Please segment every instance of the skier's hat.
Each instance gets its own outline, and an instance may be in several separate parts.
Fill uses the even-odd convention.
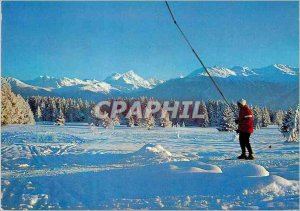
[[[237,104],[241,104],[243,106],[247,105],[246,104],[246,100],[245,99],[241,99],[237,101]]]

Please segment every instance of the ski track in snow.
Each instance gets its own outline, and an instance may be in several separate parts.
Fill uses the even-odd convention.
[[[275,126],[255,131],[251,141],[257,159],[253,161],[235,160],[225,160],[234,157],[240,154],[239,142],[234,140],[234,133],[219,132],[214,128],[155,128],[151,130],[140,128],[129,128],[121,126],[114,129],[108,129],[93,127],[83,124],[73,124],[59,126],[38,124],[34,126],[24,125],[12,125],[2,127],[2,144],[1,148],[2,160],[1,172],[2,176],[2,208],[7,209],[183,209],[299,209],[299,151],[298,144],[286,144],[278,130]]]

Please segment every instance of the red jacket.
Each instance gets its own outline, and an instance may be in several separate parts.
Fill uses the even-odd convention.
[[[253,133],[253,128],[254,128],[252,112],[251,111],[247,105],[245,105],[240,109],[239,113],[238,128],[239,132],[252,133]]]

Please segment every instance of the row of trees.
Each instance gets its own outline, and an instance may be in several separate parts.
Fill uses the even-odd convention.
[[[59,116],[63,116],[66,122],[88,122],[90,117],[91,109],[96,105],[92,102],[84,101],[80,99],[63,98],[55,97],[50,97],[32,96],[27,99],[31,109],[33,111],[34,115],[36,121],[50,121],[55,122]]]
[[[129,118],[125,118],[130,111],[129,109],[136,99],[117,99],[126,102],[128,109],[118,115],[114,119],[110,118],[111,111],[111,107],[105,107],[102,111],[105,117],[101,118],[96,117],[95,113],[95,103],[81,100],[82,99],[68,99],[56,97],[45,97],[35,96],[29,97],[26,101],[19,95],[15,95],[8,84],[5,83],[1,85],[1,124],[34,124],[35,121],[53,121],[58,125],[62,125],[66,122],[87,122],[96,126],[102,126],[106,128],[113,127],[121,124],[130,127],[142,127],[153,128],[155,125],[163,127],[197,126],[202,127],[215,126],[221,131],[232,131],[238,129],[234,121],[238,115],[237,112],[238,110],[235,104],[230,105],[236,110],[235,114],[223,101],[216,101],[200,102],[198,110],[198,114],[202,114],[204,118],[198,119],[192,118],[192,114],[195,104],[189,106],[188,111],[188,118],[183,119],[179,117],[183,112],[184,109],[182,104],[179,105],[178,113],[172,117],[172,113],[161,108],[156,114],[151,114],[144,118],[140,118],[129,113]],[[298,140],[299,128],[299,105],[296,110],[290,109],[286,112],[282,110],[274,111],[265,107],[249,106],[253,113],[255,130],[273,124],[280,126],[280,130],[284,136],[289,142]],[[148,100],[154,100],[141,97],[139,100],[141,103],[142,112],[146,112]],[[174,100],[170,105],[174,106]]]
[[[138,126],[142,127],[149,125],[155,125],[165,127],[171,127],[180,125],[206,127],[211,126],[218,127],[223,131],[235,130],[236,126],[234,122],[235,118],[238,116],[237,112],[238,110],[235,104],[231,104],[236,110],[235,114],[223,101],[216,101],[200,102],[198,110],[198,114],[202,114],[204,118],[192,118],[193,110],[196,105],[194,103],[188,107],[188,118],[180,118],[180,116],[183,112],[184,108],[184,104],[179,104],[178,111],[176,115],[172,118],[172,112],[160,109],[160,111],[146,118],[140,118],[135,115],[129,115],[129,119],[124,117],[131,111],[129,109],[136,100],[134,99],[116,99],[126,102],[127,106],[126,110],[112,119],[110,118],[111,114],[111,107],[106,106],[101,110],[105,114],[105,118],[97,118],[93,109],[96,103],[80,100],[82,99],[69,99],[54,97],[46,97],[34,96],[28,98],[28,102],[34,114],[36,121],[55,121],[59,115],[64,118],[66,122],[87,122],[99,126],[110,127],[119,124],[130,126],[128,127]],[[255,128],[266,127],[271,124],[281,125],[285,114],[283,110],[274,111],[265,107],[251,106],[249,108],[253,111]],[[147,102],[154,99],[142,97],[139,100],[141,104],[142,113],[144,113],[147,108]],[[169,106],[173,106],[176,101],[171,101]]]

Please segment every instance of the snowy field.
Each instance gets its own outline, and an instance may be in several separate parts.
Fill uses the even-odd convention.
[[[240,154],[239,142],[233,139],[234,133],[222,133],[213,128],[155,128],[151,130],[140,128],[119,127],[114,129],[97,128],[82,124],[70,124],[66,126],[43,125],[29,126],[25,125],[17,126],[2,126],[2,164],[1,168],[2,176],[1,182],[2,208],[9,209],[164,209],[299,209],[299,151],[298,144],[285,144],[277,127],[272,127],[255,131],[251,141],[257,159],[253,161],[229,159],[234,158]]]

